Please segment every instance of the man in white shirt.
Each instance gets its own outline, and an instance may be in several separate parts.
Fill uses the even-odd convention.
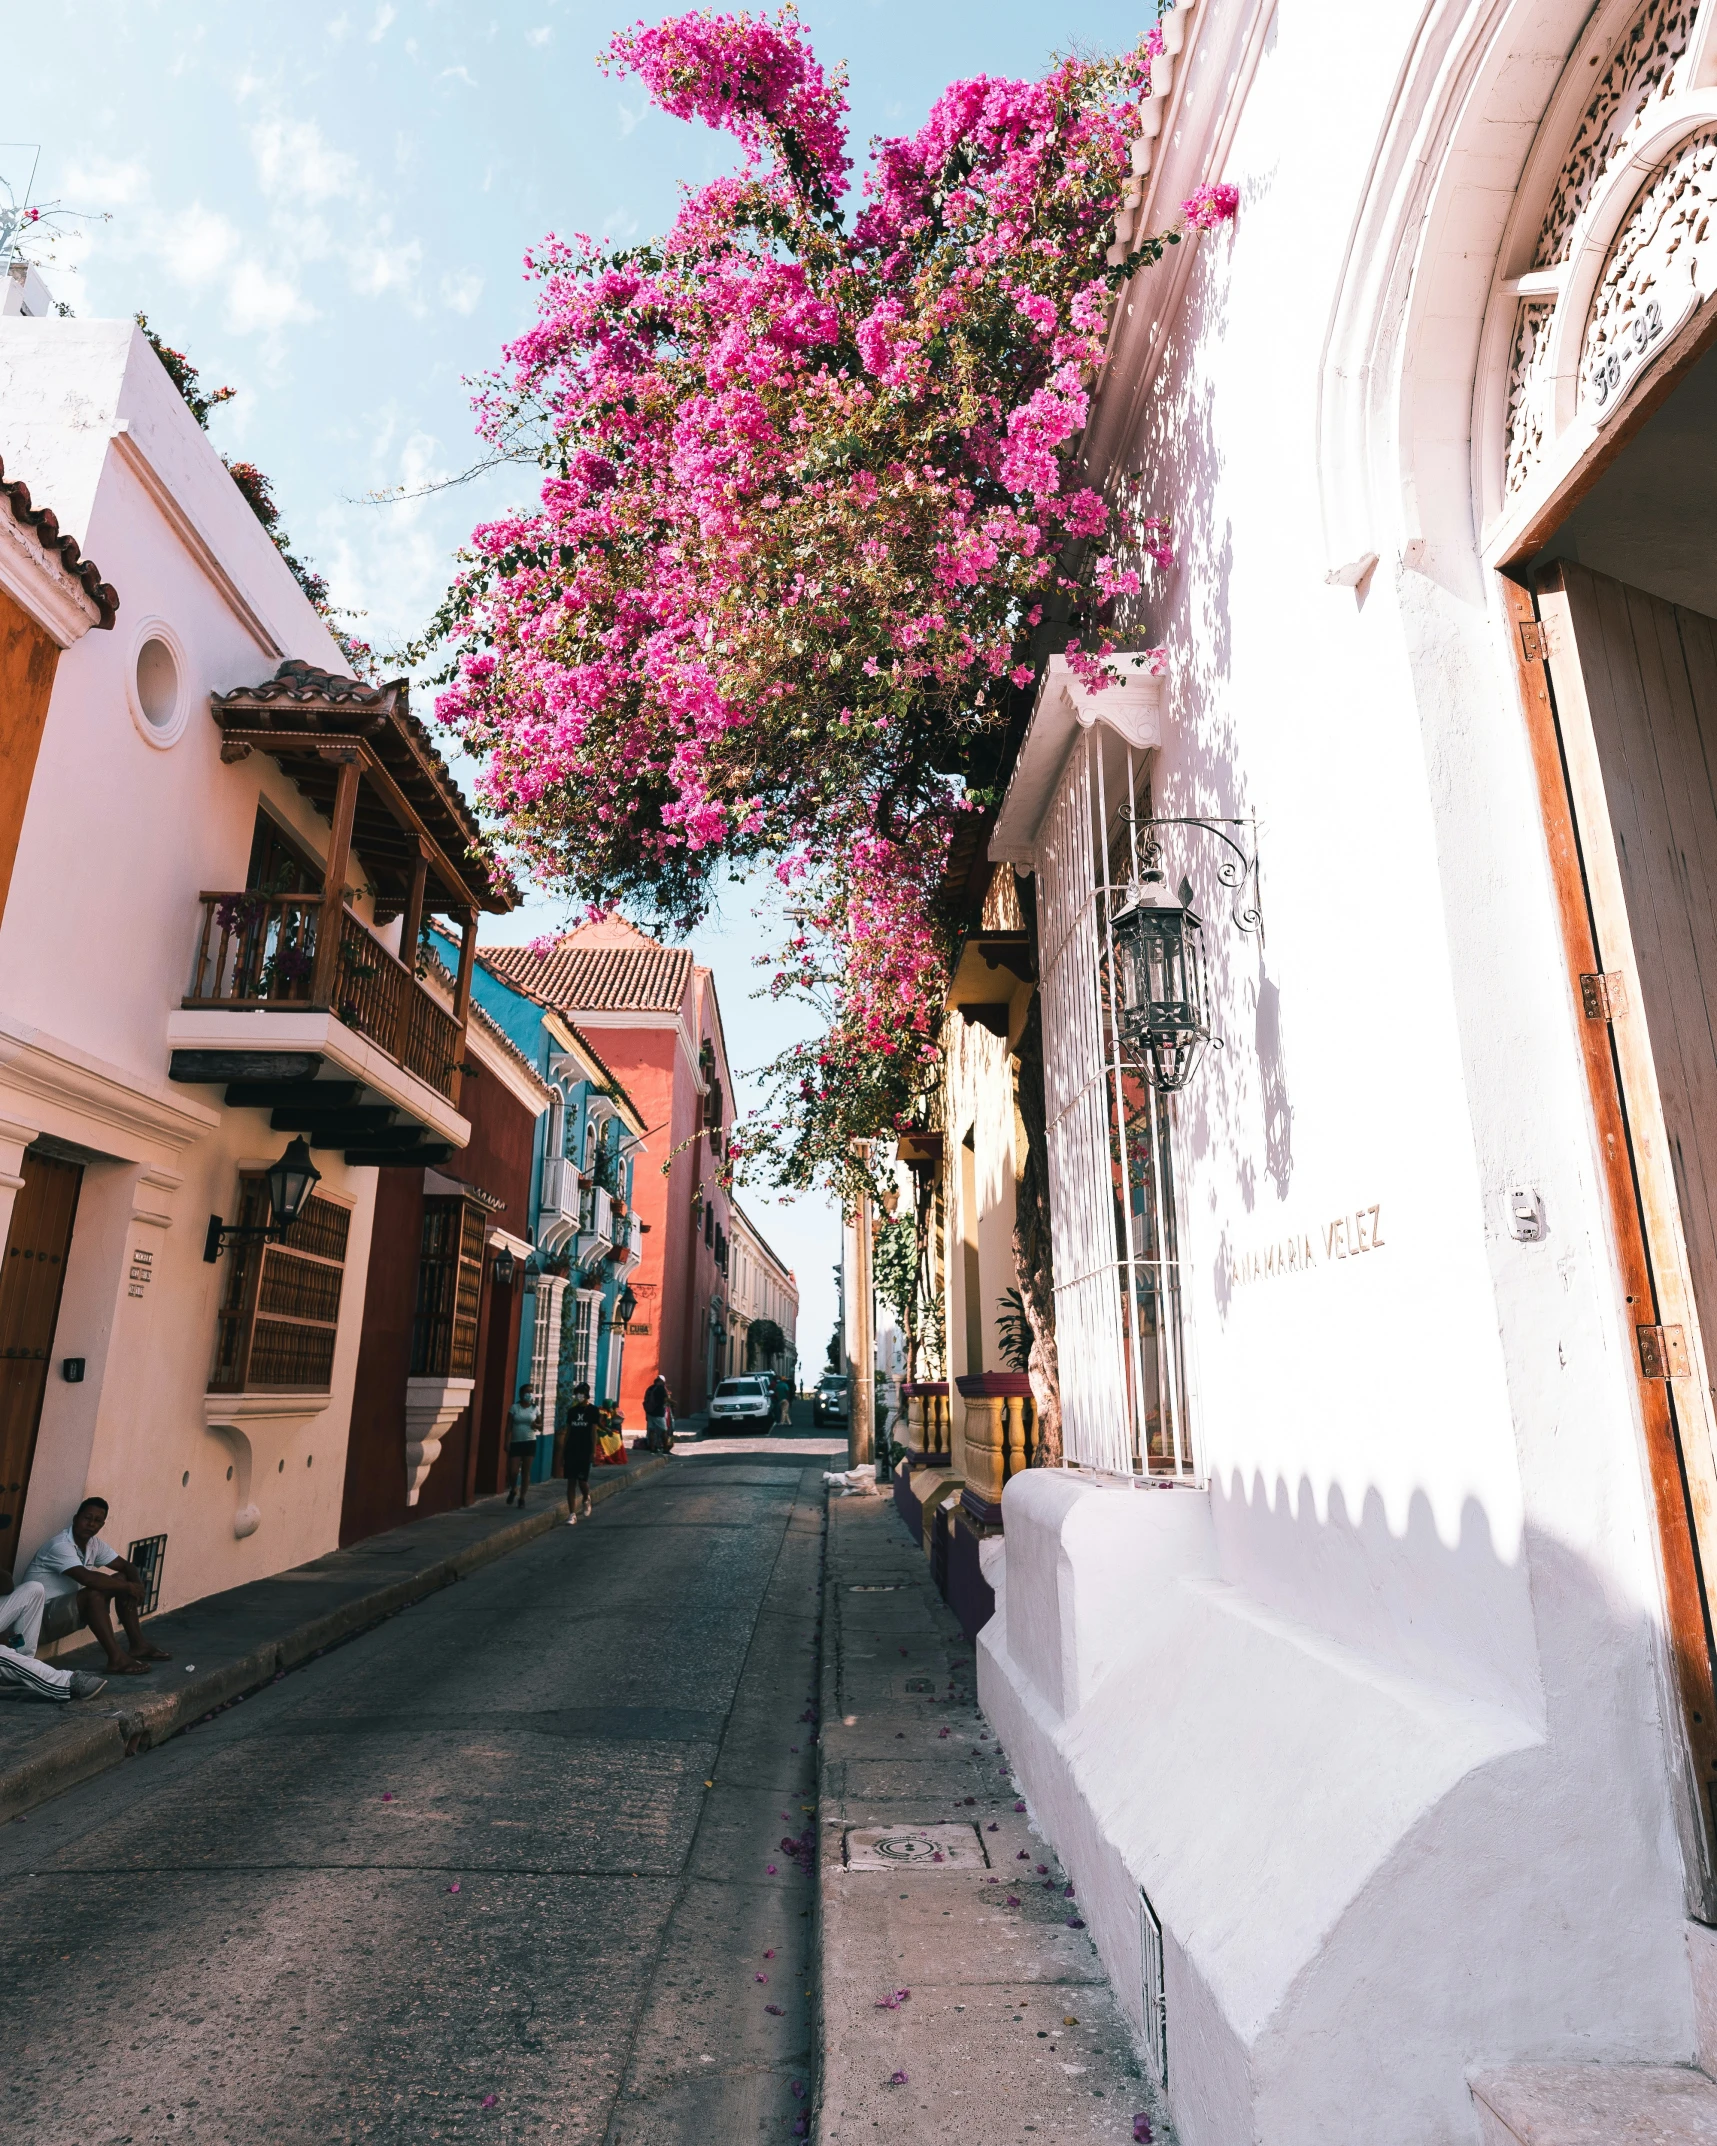
[[[95,1496],[82,1502],[69,1526],[37,1550],[22,1576],[23,1583],[40,1582],[49,1598],[75,1593],[82,1618],[101,1645],[111,1674],[146,1675],[153,1662],[171,1659],[168,1653],[142,1638],[138,1608],[146,1592],[137,1570],[105,1541],[99,1532],[109,1513],[106,1501]],[[128,1646],[121,1648],[113,1632],[113,1610],[118,1612]]]

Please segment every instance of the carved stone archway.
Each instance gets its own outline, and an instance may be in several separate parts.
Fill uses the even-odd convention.
[[[1494,564],[1520,555],[1588,473],[1616,422],[1655,385],[1665,359],[1686,359],[1709,331],[1704,311],[1717,271],[1717,0],[1634,0],[1630,13],[1599,9],[1552,102],[1499,262],[1487,322],[1491,372],[1480,371],[1475,474],[1485,555]]]

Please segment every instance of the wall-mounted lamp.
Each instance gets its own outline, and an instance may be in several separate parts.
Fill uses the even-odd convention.
[[[517,1263],[514,1253],[509,1246],[503,1244],[496,1254],[492,1270],[495,1283],[501,1288],[510,1288],[515,1278]]]
[[[1203,921],[1192,907],[1192,887],[1183,879],[1177,896],[1169,890],[1156,829],[1163,826],[1193,827],[1216,838],[1230,854],[1219,857],[1215,874],[1223,887],[1239,892],[1232,919],[1240,931],[1263,937],[1255,821],[1153,816],[1136,824],[1144,839],[1136,878],[1110,916],[1122,1037],[1141,1056],[1148,1079],[1160,1091],[1173,1092],[1185,1086],[1207,1046],[1222,1047],[1210,1030],[1203,953]],[[1250,829],[1250,854],[1225,828]]]
[[[203,1259],[214,1264],[229,1242],[280,1240],[298,1218],[313,1187],[321,1178],[303,1136],[296,1136],[266,1175],[272,1220],[264,1225],[227,1225],[219,1215],[210,1215]]]
[[[613,1318],[608,1322],[611,1327],[623,1330],[630,1325],[637,1308],[637,1298],[629,1284],[623,1287],[615,1301]]]
[[[1201,920],[1189,905],[1190,888],[1179,898],[1168,888],[1158,845],[1153,840],[1145,850],[1140,878],[1128,888],[1126,900],[1111,920],[1122,1033],[1128,1045],[1142,1056],[1151,1084],[1170,1093],[1185,1086],[1210,1037],[1205,998]]]

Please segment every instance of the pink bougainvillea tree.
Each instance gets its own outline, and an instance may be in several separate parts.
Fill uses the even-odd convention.
[[[1112,554],[1108,509],[1075,473],[1114,289],[1179,235],[1141,238],[1122,262],[1108,259],[1151,43],[1117,59],[1065,58],[1037,82],[974,78],[947,88],[916,135],[874,143],[859,190],[851,190],[843,73],[823,69],[791,7],[769,17],[692,12],[616,38],[605,63],[635,73],[665,111],[728,131],[745,152],[739,172],[685,191],[673,230],[649,245],[605,252],[589,239],[547,239],[530,257],[541,309],[480,399],[480,424],[493,442],[540,437],[546,476],[534,507],[476,530],[442,621],[459,650],[439,711],[481,761],[483,795],[530,866],[573,896],[691,924],[727,872],[771,862],[798,924],[774,987],[823,994],[828,1032],[775,1066],[776,1102],[746,1133],[748,1163],[790,1186],[849,1173],[854,1143],[898,1124],[933,1071],[946,950],[934,896],[960,815],[983,803],[1009,725],[1050,649],[1100,665],[1104,607],[1139,584]],[[1216,188],[1186,206],[1199,229],[1234,211]],[[1157,520],[1145,548],[1168,558],[1168,523]]]

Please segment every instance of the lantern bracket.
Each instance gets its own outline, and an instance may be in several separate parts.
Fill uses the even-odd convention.
[[[1215,868],[1219,884],[1238,895],[1232,914],[1235,925],[1243,934],[1255,934],[1263,942],[1256,814],[1241,818],[1209,818],[1186,816],[1153,816],[1136,820],[1135,827],[1145,838],[1147,852],[1160,849],[1153,830],[1165,827],[1192,827],[1211,835],[1233,854],[1219,857]],[[1250,850],[1224,830],[1232,828],[1245,830],[1249,836]]]

